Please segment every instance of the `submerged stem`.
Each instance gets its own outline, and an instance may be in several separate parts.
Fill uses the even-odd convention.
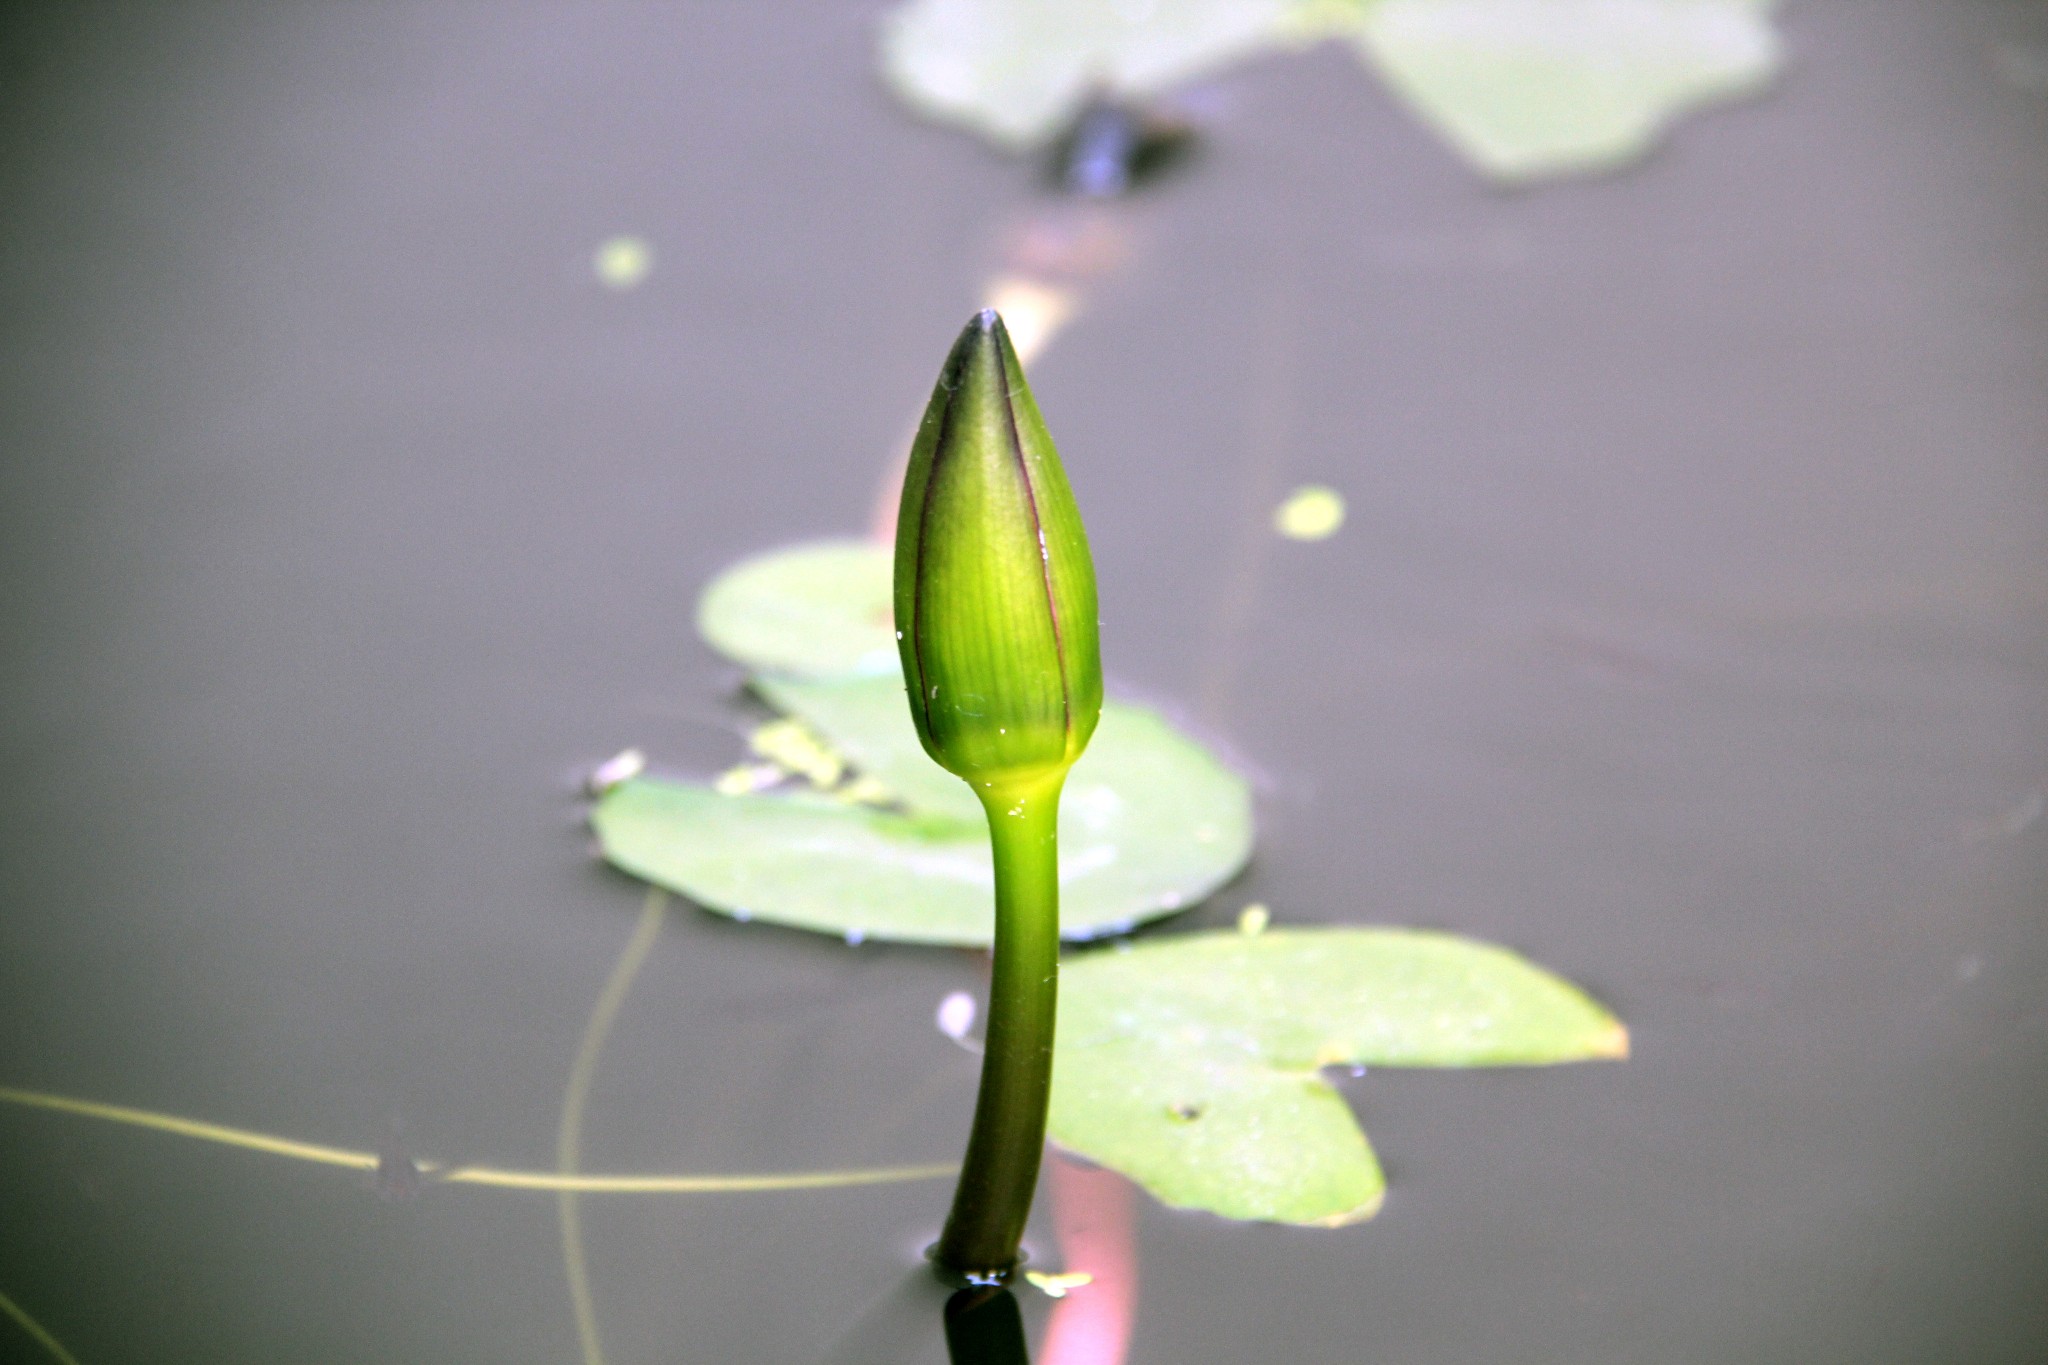
[[[44,1349],[60,1365],[79,1365],[78,1361],[61,1343],[26,1312],[5,1295],[0,1293],[0,1315],[10,1319],[28,1336]]]
[[[1051,773],[978,789],[989,819],[995,871],[995,923],[992,975],[982,1074],[972,1129],[952,1208],[933,1256],[941,1269],[979,1283],[1000,1283],[1014,1270],[1042,1156],[1050,1088],[1057,992],[1058,944],[1057,808],[1066,768]]]
[[[565,1176],[576,1174],[580,1169],[583,1121],[602,1050],[635,978],[655,945],[666,912],[666,894],[656,887],[647,894],[638,924],[600,993],[575,1055],[564,1094],[558,1130],[556,1167]],[[605,1365],[589,1278],[582,1234],[578,1192],[564,1188],[557,1196],[564,1268],[583,1365]]]

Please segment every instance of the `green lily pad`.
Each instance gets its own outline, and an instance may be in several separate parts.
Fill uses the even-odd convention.
[[[895,673],[900,667],[894,632],[891,588],[892,554],[888,546],[862,540],[835,540],[802,544],[750,558],[721,573],[702,594],[698,609],[698,631],[713,648],[751,667],[773,673],[809,676]]]
[[[1365,56],[1404,101],[1485,173],[1507,181],[1610,168],[1632,161],[1649,149],[1676,115],[1703,104],[1752,92],[1767,84],[1781,64],[1780,44],[1770,20],[1771,0],[1375,0],[1362,8],[1355,36]]]
[[[980,828],[985,820],[981,805],[965,782],[939,766],[924,752],[909,714],[905,685],[900,675],[892,678],[811,681],[760,677],[751,682],[752,689],[777,710],[801,720],[834,751],[868,777],[878,780],[899,803],[920,814],[945,816]]]
[[[1049,1134],[1060,1146],[1133,1178],[1163,1202],[1238,1219],[1335,1226],[1371,1217],[1380,1207],[1385,1183],[1374,1154],[1342,1096],[1319,1073],[1330,1065],[1426,1067],[1524,1066],[1626,1056],[1629,1036],[1618,1020],[1572,984],[1500,947],[1441,933],[1383,928],[1305,928],[1193,934],[1078,955],[1063,967]]]
[[[1107,0],[909,0],[885,19],[881,42],[884,77],[905,101],[928,117],[965,126],[1008,148],[1024,149],[1057,133],[1093,92],[1103,88],[1125,96],[1144,97],[1257,52],[1292,34],[1300,0],[1160,0],[1156,3],[1111,3]]]
[[[616,866],[719,912],[843,936],[938,944],[987,945],[993,933],[993,874],[985,818],[970,790],[923,755],[908,713],[900,678],[811,683],[756,680],[762,694],[807,722],[868,775],[880,779],[905,810],[881,809],[815,793],[722,795],[700,786],[637,779],[612,788],[591,815],[606,857]],[[1248,786],[1204,749],[1146,707],[1107,702],[1095,737],[1069,778],[1061,805],[1062,935],[1073,940],[1113,934],[1195,904],[1234,874],[1250,856],[1252,825]]]

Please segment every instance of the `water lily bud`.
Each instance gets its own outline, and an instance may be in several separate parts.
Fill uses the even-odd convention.
[[[912,448],[898,521],[894,577],[895,617],[911,709],[923,746],[938,763],[980,788],[1061,774],[1081,753],[1098,721],[1102,693],[1094,571],[1081,520],[1062,468],[1000,317],[987,309],[967,324],[946,362]]]

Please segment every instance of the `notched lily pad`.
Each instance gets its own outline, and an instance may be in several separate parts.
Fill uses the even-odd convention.
[[[1044,140],[1067,123],[1095,88],[1138,99],[1263,51],[1300,49],[1329,36],[1351,41],[1408,106],[1483,173],[1508,182],[1612,168],[1645,153],[1674,118],[1702,104],[1752,92],[1771,80],[1782,60],[1769,0],[1170,0],[1133,6],[1092,0],[907,0],[884,23],[881,58],[886,79],[903,99],[928,117],[963,125],[1012,150]]]
[[[892,795],[900,808],[884,809],[817,793],[725,795],[694,785],[636,779],[610,790],[591,817],[608,860],[631,874],[667,887],[714,911],[843,936],[939,944],[986,945],[993,932],[993,874],[984,815],[968,787],[930,762],[916,738],[899,678],[811,682],[757,679],[754,685],[770,702],[799,718]],[[1062,935],[1076,940],[1116,933],[1199,902],[1240,869],[1250,855],[1252,823],[1248,786],[1204,749],[1147,708],[1110,701],[1089,749],[1071,773],[1061,805]]]
[[[883,74],[902,99],[929,117],[966,126],[1002,145],[1017,150],[1048,139],[1069,121],[1093,92],[1104,89],[1121,96],[1144,97],[1263,49],[1291,34],[1299,0],[1166,0],[1162,3],[1131,4],[1094,0],[909,0],[886,18],[881,41]]]
[[[894,634],[891,581],[892,555],[888,547],[862,540],[836,540],[801,544],[749,558],[721,573],[703,593],[698,606],[698,632],[719,652],[761,671],[799,676],[890,675],[900,667]]]
[[[1703,104],[1752,92],[1769,82],[1781,60],[1768,0],[1378,0],[1362,9],[1355,35],[1361,50],[1407,104],[1480,169],[1498,179],[1512,181],[1616,167],[1642,156],[1677,115]]]
[[[1380,1208],[1385,1179],[1345,1100],[1319,1074],[1328,1065],[1428,1067],[1526,1066],[1626,1056],[1629,1038],[1623,1024],[1571,983],[1500,947],[1441,933],[1385,928],[1306,928],[1188,935],[1076,956],[1064,966],[1049,1136],[1068,1150],[1130,1176],[1163,1202],[1239,1219],[1333,1226],[1371,1217]]]

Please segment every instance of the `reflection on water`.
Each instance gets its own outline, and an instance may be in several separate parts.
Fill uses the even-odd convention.
[[[1060,1247],[1067,1271],[1088,1280],[1058,1299],[1046,1335],[1041,1365],[1122,1365],[1128,1353],[1137,1303],[1137,1264],[1134,1190],[1127,1178],[1109,1170],[1083,1165],[1054,1151],[1047,1164],[1046,1181]]]
[[[1113,1171],[1087,1166],[1052,1151],[1046,1166],[1047,1185],[1065,1273],[1028,1277],[1056,1299],[1038,1365],[1123,1365],[1129,1350],[1136,1305],[1135,1205],[1131,1183]],[[969,1289],[953,1294],[944,1308],[945,1333],[951,1365],[1002,1365],[1029,1360],[1021,1316],[1014,1296],[1005,1289]]]
[[[1136,1187],[1117,1173],[1085,1164],[1048,1147],[1040,1195],[1051,1212],[1056,1254],[1032,1253],[1050,1268],[1026,1275],[1031,1289],[972,1288],[950,1293],[924,1265],[910,1270],[856,1316],[824,1359],[823,1365],[904,1365],[933,1359],[932,1310],[937,1306],[948,1357],[955,1365],[1031,1360],[1020,1293],[1030,1300],[1036,1292],[1054,1300],[1037,1354],[1036,1365],[1123,1365],[1129,1356],[1137,1302]],[[1032,1303],[1034,1318],[1044,1306]]]
[[[996,269],[980,288],[981,305],[1001,312],[1021,365],[1032,366],[1064,328],[1084,307],[1091,291],[1120,272],[1140,250],[1141,236],[1136,221],[1122,205],[1062,198],[1045,202],[1009,220],[999,232]],[[908,454],[916,429],[914,416],[884,467],[871,512],[870,535],[879,542],[891,543]]]
[[[1195,144],[1195,126],[1177,112],[1137,106],[1100,93],[1083,108],[1054,147],[1051,166],[1053,182],[1069,193],[1088,199],[1114,198],[1149,182],[1186,161]]]
[[[942,1316],[950,1365],[1030,1365],[1022,1319],[1014,1296],[1005,1288],[978,1287],[957,1291],[947,1302]]]

